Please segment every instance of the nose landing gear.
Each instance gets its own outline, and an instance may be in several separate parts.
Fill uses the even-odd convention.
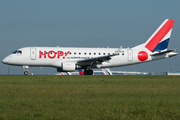
[[[28,70],[29,66],[23,66],[24,70],[25,70],[24,75],[28,75]]]

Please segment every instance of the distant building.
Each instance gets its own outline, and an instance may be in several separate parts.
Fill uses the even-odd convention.
[[[180,75],[180,72],[152,72],[151,75]]]
[[[167,75],[167,72],[152,72],[151,75]]]
[[[167,72],[167,75],[180,75],[180,72]]]

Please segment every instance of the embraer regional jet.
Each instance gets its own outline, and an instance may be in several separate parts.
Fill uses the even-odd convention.
[[[139,45],[132,48],[129,48],[123,49],[122,46],[119,48],[84,48],[62,47],[27,47],[21,48],[13,52],[8,56],[1,61],[5,64],[18,66],[22,66],[25,70],[24,75],[28,75],[28,68],[31,67],[52,67],[57,68],[58,73],[59,72],[69,72],[81,69],[84,69],[84,75],[92,75],[93,73],[93,68],[102,68],[117,67],[131,65],[155,60],[162,59],[170,57],[177,55],[177,54],[174,49],[167,50],[168,45],[170,38],[174,21],[174,19],[166,19],[152,35],[145,43]]]

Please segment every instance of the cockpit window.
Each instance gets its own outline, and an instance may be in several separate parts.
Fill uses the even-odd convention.
[[[22,54],[22,51],[20,50],[15,50],[15,51],[11,53],[15,54]]]
[[[16,49],[15,51],[11,53],[15,54],[17,53],[17,50]]]
[[[22,54],[22,51],[18,50],[17,53],[18,54]]]

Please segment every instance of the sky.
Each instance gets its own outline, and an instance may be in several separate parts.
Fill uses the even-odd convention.
[[[47,46],[54,47],[58,46],[65,47],[104,47],[117,48],[123,45],[123,48],[132,47],[145,42],[165,19],[175,19],[170,41],[168,49],[178,49],[177,52],[179,51],[179,46],[180,42],[179,38],[180,28],[180,17],[179,13],[180,9],[180,1],[174,0],[169,1],[155,0],[148,1],[138,0],[135,1],[129,0],[124,1],[116,0],[48,0],[0,0],[0,61],[15,50],[19,48],[33,46]],[[156,61],[123,67],[112,68],[111,70],[126,71],[153,72],[180,71],[180,63],[179,65],[180,58],[178,54],[177,56],[170,58]],[[24,71],[22,67],[11,66],[0,63],[0,75],[4,75],[8,74],[8,70],[11,75],[23,75]],[[35,74],[53,74],[57,73],[56,68],[45,68],[33,67],[28,70]]]

